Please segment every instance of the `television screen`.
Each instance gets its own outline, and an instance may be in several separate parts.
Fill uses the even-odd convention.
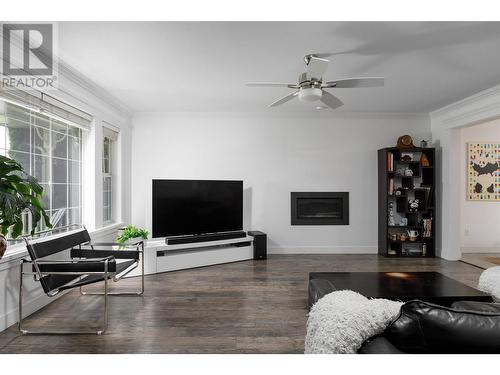
[[[243,230],[243,181],[190,180],[153,180],[152,232],[154,238],[185,235],[191,235]]]

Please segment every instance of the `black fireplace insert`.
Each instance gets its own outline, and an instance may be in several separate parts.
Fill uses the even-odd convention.
[[[291,225],[349,225],[349,207],[348,203],[349,197],[348,192],[291,192]]]

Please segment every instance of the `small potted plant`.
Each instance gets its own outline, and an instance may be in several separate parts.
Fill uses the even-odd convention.
[[[20,236],[23,231],[23,214],[27,211],[31,214],[32,220],[31,234],[34,234],[38,224],[42,219],[48,228],[52,228],[49,218],[42,206],[40,202],[43,195],[43,189],[39,184],[36,178],[26,173],[21,165],[13,159],[0,155],[0,260],[7,249],[6,235],[10,233],[10,237],[14,239]]]
[[[142,240],[147,240],[149,233],[147,230],[138,228],[132,225],[125,226],[127,227],[119,229],[119,234],[117,238],[117,242],[122,244],[131,243],[136,243]]]

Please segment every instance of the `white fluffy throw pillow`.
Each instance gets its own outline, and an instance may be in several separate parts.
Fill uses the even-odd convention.
[[[495,302],[500,302],[500,266],[498,266],[489,268],[482,272],[479,281],[478,289],[492,296]]]
[[[369,299],[353,291],[343,290],[329,293],[318,301],[312,308],[309,314],[305,344],[305,354],[316,354],[356,353],[366,339],[383,332],[390,323],[399,313],[402,303],[383,299]]]

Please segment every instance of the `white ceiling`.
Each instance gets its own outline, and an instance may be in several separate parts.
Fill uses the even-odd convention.
[[[189,111],[246,112],[265,110],[312,111],[313,106],[294,100],[278,108],[266,109],[267,105],[290,92],[285,88],[250,88],[243,85],[249,81],[270,81],[295,83],[304,66],[302,58],[306,53],[333,52],[346,52],[332,58],[325,78],[329,80],[361,76],[386,76],[385,88],[353,89],[331,89],[346,105],[337,111],[359,112],[428,112],[487,88],[500,84],[500,23],[424,22],[413,23],[397,22],[233,22],[229,23],[217,22],[62,22],[59,27],[59,54],[64,61],[102,87],[135,111]]]

